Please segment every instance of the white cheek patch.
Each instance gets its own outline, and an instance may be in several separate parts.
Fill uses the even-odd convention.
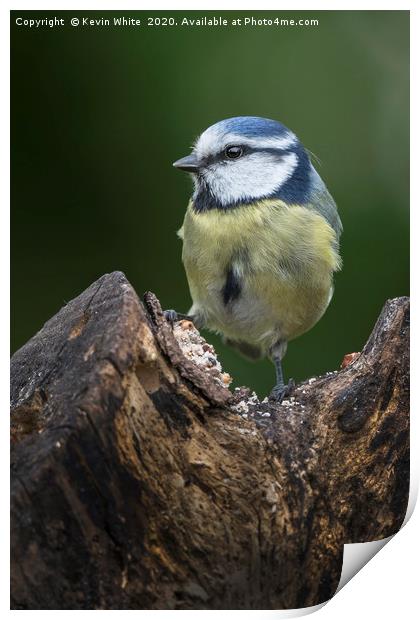
[[[294,153],[289,153],[284,155],[281,160],[260,152],[251,154],[237,160],[223,164],[219,163],[209,167],[204,173],[205,178],[215,198],[224,206],[234,202],[240,202],[250,198],[257,200],[271,194],[285,183],[292,175],[298,164],[298,156]]]
[[[244,140],[243,136],[232,133],[228,134],[224,137],[225,146],[239,144],[239,145],[244,144],[251,147],[256,147],[259,149],[268,149],[272,148],[279,149],[286,149],[296,144],[297,140],[296,136],[289,131],[282,136],[276,136],[252,138],[248,137]]]
[[[222,147],[223,134],[225,133],[220,126],[214,125],[209,128],[205,131],[201,135],[194,146],[194,151],[199,158],[205,158],[209,156],[218,152]]]

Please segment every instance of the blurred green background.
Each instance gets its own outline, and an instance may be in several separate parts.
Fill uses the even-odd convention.
[[[141,18],[144,24],[148,16],[201,17],[222,12],[109,12],[103,11],[13,12],[11,17],[12,153],[12,350],[21,346],[63,305],[105,272],[123,270],[140,295],[150,289],[159,296],[163,307],[186,311],[191,303],[181,260],[181,243],[174,232],[180,227],[191,188],[190,178],[171,167],[174,160],[186,154],[197,135],[210,124],[233,115],[255,115],[278,119],[291,128],[322,163],[317,167],[336,200],[344,226],[342,241],[343,269],[336,279],[335,296],[324,317],[310,332],[291,343],[285,361],[285,374],[299,380],[338,368],[344,353],[361,350],[386,299],[409,293],[409,13],[405,11],[359,12],[223,12],[228,19],[244,16],[319,19],[318,27],[146,27],[135,28],[71,27],[69,18],[123,16]],[[218,337],[206,335],[215,345],[225,369],[235,377],[235,385],[248,384],[262,396],[272,387],[274,376],[270,362],[250,363],[222,345]],[[14,23],[17,17],[65,17],[65,27],[28,29]]]

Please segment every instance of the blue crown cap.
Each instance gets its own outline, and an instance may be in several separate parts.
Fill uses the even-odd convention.
[[[250,138],[262,136],[269,137],[281,137],[290,131],[285,125],[277,121],[260,117],[248,116],[240,116],[226,119],[215,124],[214,127],[219,127],[229,132],[235,132]]]

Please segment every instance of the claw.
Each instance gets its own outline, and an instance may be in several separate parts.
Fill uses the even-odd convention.
[[[171,323],[172,327],[177,321],[191,321],[198,330],[201,326],[201,324],[198,317],[194,315],[184,314],[178,312],[172,309],[163,311],[163,314],[167,321]]]
[[[166,320],[172,324],[172,327],[174,323],[179,320],[178,318],[178,314],[175,310],[171,309],[169,309],[162,312]]]
[[[295,387],[295,382],[293,379],[289,379],[288,385],[282,385],[278,386],[276,385],[272,390],[268,399],[276,401],[279,405],[285,397],[289,396]]]

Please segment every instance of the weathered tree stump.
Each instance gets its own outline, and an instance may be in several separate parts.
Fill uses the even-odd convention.
[[[280,405],[258,400],[245,388],[230,393],[207,344],[190,344],[216,368],[208,369],[183,353],[153,294],[146,294],[143,306],[123,274],[119,272],[104,276],[66,306],[12,358],[12,608],[20,609],[282,609],[315,605],[332,597],[340,579],[343,543],[378,540],[397,532],[404,518],[408,496],[408,347],[409,299],[388,300],[362,353],[343,370],[298,385],[290,399]],[[183,325],[187,345],[199,337],[189,324]]]

